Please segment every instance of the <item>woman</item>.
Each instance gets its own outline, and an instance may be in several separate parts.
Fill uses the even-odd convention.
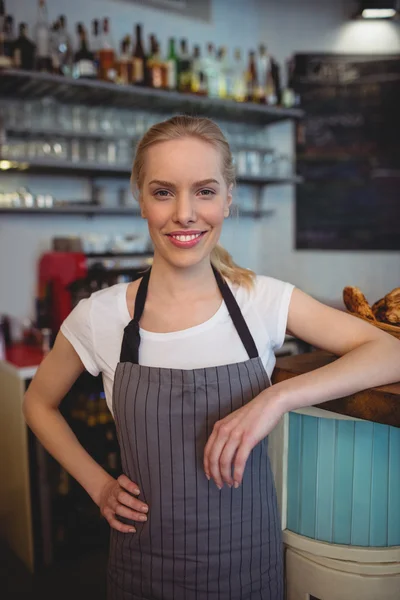
[[[358,319],[323,305],[291,285],[238,267],[217,243],[232,200],[234,173],[229,147],[218,126],[206,118],[176,117],[152,127],[139,143],[131,180],[138,193],[142,217],[146,219],[154,246],[154,266],[139,281],[114,286],[82,301],[65,321],[53,347],[39,369],[25,397],[24,412],[27,422],[46,448],[88,492],[112,528],[107,591],[111,600],[168,599],[283,599],[283,582],[281,530],[272,475],[267,456],[267,437],[285,412],[353,393],[361,389],[395,381],[399,378],[400,345],[397,340]],[[57,409],[62,399],[85,367],[93,376],[102,371],[107,399],[115,419],[124,473],[115,481],[83,449]],[[282,344],[286,332],[342,357],[323,368],[270,387],[270,376],[275,362],[273,350]]]

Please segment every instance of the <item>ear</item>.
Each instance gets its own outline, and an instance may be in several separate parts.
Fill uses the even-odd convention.
[[[233,185],[231,184],[228,188],[227,200],[226,205],[224,211],[224,217],[228,217],[230,213],[230,207],[232,203],[233,195]]]

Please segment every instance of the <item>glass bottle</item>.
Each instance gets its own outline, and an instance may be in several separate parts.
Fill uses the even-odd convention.
[[[233,79],[233,92],[232,90],[233,99],[239,102],[245,102],[247,93],[246,78],[246,73],[242,58],[241,49],[235,49],[234,54]]]
[[[133,66],[132,73],[132,83],[136,85],[144,85],[145,81],[145,61],[146,59],[142,41],[142,25],[138,24],[136,26],[136,41],[132,56],[132,62]]]
[[[99,68],[99,55],[101,46],[100,24],[98,19],[94,19],[92,22],[91,38],[90,47],[94,55],[94,59],[96,63],[97,69]]]
[[[167,61],[167,85],[168,89],[173,90],[177,89],[177,78],[178,62],[178,58],[175,49],[175,39],[170,37],[169,44],[169,49]]]
[[[5,23],[5,7],[4,0],[0,0],[0,67],[6,68],[12,66],[11,57],[6,54],[6,46]]]
[[[218,93],[219,97],[225,99],[231,98],[233,95],[233,74],[232,67],[230,63],[226,47],[220,47],[218,54],[219,71]]]
[[[249,55],[249,60],[246,78],[247,80],[247,90],[246,97],[247,101],[252,102],[256,100],[257,82],[257,73],[255,57],[255,52],[250,50]]]
[[[60,15],[58,20],[59,26],[58,30],[57,49],[59,63],[61,72],[67,76],[71,74],[72,52],[72,46],[71,39],[68,33],[67,22],[65,15]]]
[[[130,36],[125,36],[121,43],[121,51],[119,59],[117,63],[117,82],[121,85],[127,85],[132,82],[133,62],[130,55],[130,50],[131,40]]]
[[[103,18],[103,29],[101,39],[101,46],[99,52],[99,78],[106,81],[115,81],[116,77],[115,62],[115,53],[113,40],[110,31],[109,18]]]
[[[201,56],[201,51],[199,46],[195,46],[194,49],[192,64],[191,89],[191,92],[198,95],[206,95],[207,91],[203,69],[203,62]]]
[[[184,92],[191,92],[191,57],[189,53],[186,39],[181,39],[180,44],[180,52],[178,58],[178,87],[179,91]]]
[[[5,55],[12,59],[13,55],[13,50],[15,41],[14,26],[14,20],[11,15],[7,15],[5,19],[4,28],[4,39]]]
[[[78,37],[80,41],[80,46],[74,57],[74,61],[73,74],[74,78],[96,78],[97,75],[97,71],[94,59],[94,54],[89,50],[86,31],[82,23],[78,23],[77,28]]]
[[[204,61],[204,72],[207,86],[207,90],[209,97],[214,98],[218,97],[219,87],[219,64],[216,59],[214,46],[212,43],[208,43],[207,48],[207,53],[206,57]]]
[[[19,35],[14,44],[14,65],[18,68],[26,70],[33,70],[35,62],[35,45],[27,36],[27,27],[26,23],[20,23],[19,28]]]
[[[38,14],[35,29],[36,56],[35,67],[39,71],[43,71],[52,72],[52,66],[50,42],[50,31],[47,13],[47,8],[45,0],[39,0],[38,9]]]

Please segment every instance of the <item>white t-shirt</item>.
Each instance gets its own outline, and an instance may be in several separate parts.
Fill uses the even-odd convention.
[[[101,372],[108,406],[112,412],[112,393],[115,370],[119,359],[124,329],[130,320],[126,297],[128,283],[122,283],[94,293],[91,297],[80,301],[61,326],[61,331],[75,349],[88,372],[95,376]],[[248,356],[232,322],[226,306],[223,301],[216,313],[207,321],[191,328],[169,333],[155,333],[140,329],[141,340],[139,358],[140,365],[164,368],[191,369],[222,365],[246,361]],[[270,378],[275,364],[274,351],[282,346],[285,336],[289,304],[294,286],[271,277],[257,276],[252,291],[240,286],[230,286],[253,337],[266,370]]]

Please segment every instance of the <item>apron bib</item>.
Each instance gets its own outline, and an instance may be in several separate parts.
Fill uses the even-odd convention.
[[[282,534],[273,479],[267,452],[267,439],[262,440],[252,451],[247,462],[241,486],[237,489],[226,486],[220,491],[214,481],[208,481],[203,470],[204,447],[216,422],[244,405],[269,386],[270,382],[252,337],[231,290],[218,271],[214,270],[217,283],[239,336],[249,356],[245,362],[201,369],[185,370],[139,366],[139,322],[144,308],[150,272],[144,274],[137,293],[134,317],[125,329],[120,359],[115,372],[113,408],[124,473],[140,487],[140,499],[149,505],[148,522],[133,522],[138,533],[126,534],[111,529],[108,575],[108,600],[283,600]]]

